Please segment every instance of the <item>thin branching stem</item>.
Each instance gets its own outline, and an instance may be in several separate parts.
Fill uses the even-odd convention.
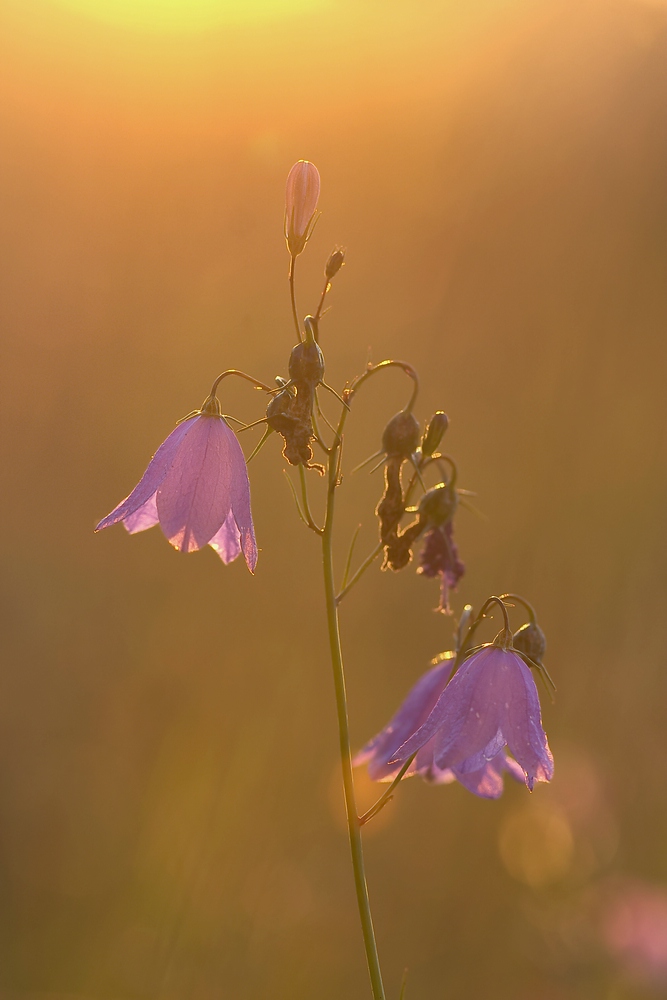
[[[383,545],[380,541],[354,573],[347,583],[343,584],[340,591],[336,597],[336,603],[339,604],[346,595],[359,580],[366,571],[375,561],[381,553],[383,549]]]
[[[317,526],[312,516],[310,508],[309,502],[305,469],[303,465],[299,465],[299,473],[301,486],[302,506],[306,522],[309,528],[319,535],[323,535],[323,529]]]
[[[328,447],[321,434],[315,413],[314,411],[311,415],[313,431],[315,440],[324,453],[329,454],[331,449]],[[315,400],[317,400],[317,394],[315,394]],[[331,428],[335,432],[335,428]],[[321,416],[321,411],[319,411]]]
[[[302,508],[295,488],[291,478],[286,469],[282,469],[292,494],[299,517],[306,526],[311,527]]]
[[[210,395],[211,397],[215,396],[219,383],[228,376],[236,376],[248,381],[255,386],[255,388],[260,389],[268,393],[274,392],[273,389],[262,382],[239,370],[230,369],[224,371],[214,380]]]
[[[537,621],[536,613],[534,607],[525,599],[519,595],[511,593],[505,593],[500,595],[500,599],[506,602],[513,601],[521,604],[528,614],[530,623],[534,625]]]
[[[359,824],[363,826],[378,814],[381,810],[393,797],[393,792],[405,775],[416,756],[416,751],[405,762],[389,786],[373,805],[359,818]]]
[[[362,526],[363,525],[359,524],[353,534],[348,552],[341,585],[341,589],[344,589],[347,584],[351,568],[351,564],[357,539]]]
[[[246,465],[257,455],[267,440],[273,432],[272,428],[267,427],[264,434],[250,454],[246,461]]]
[[[411,397],[405,409],[407,412],[411,412],[415,404],[419,389],[419,380],[417,374],[413,367],[404,361],[390,359],[382,361],[375,365],[369,365],[363,374],[355,378],[345,393],[346,398],[348,401],[369,378],[378,373],[386,370],[392,367],[399,367],[413,382],[413,388]]]
[[[315,315],[315,320],[319,321],[322,315],[322,311],[327,294],[331,288],[331,284],[328,278],[326,278],[324,286],[317,309]]]

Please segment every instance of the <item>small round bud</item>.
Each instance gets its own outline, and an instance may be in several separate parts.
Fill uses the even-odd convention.
[[[290,254],[295,257],[303,251],[311,233],[320,192],[320,178],[318,170],[309,160],[299,160],[290,170],[287,181],[286,190],[285,235]]]
[[[310,340],[296,345],[291,352],[288,368],[290,377],[297,386],[306,383],[315,387],[323,380],[325,369],[324,356],[319,346],[315,340]]]
[[[407,459],[413,455],[418,446],[420,430],[418,422],[412,413],[403,410],[396,414],[387,424],[382,435],[382,449],[388,457],[399,457]]]
[[[345,260],[345,252],[343,248],[335,248],[330,255],[325,268],[325,277],[329,282],[336,275],[343,265]]]
[[[418,507],[418,513],[422,522],[426,522],[428,526],[442,526],[450,520],[455,512],[458,504],[458,495],[448,484],[442,483],[426,492],[422,497]]]
[[[537,623],[526,623],[515,632],[513,638],[513,643],[514,649],[525,654],[537,664],[541,664],[546,651],[546,638],[543,631]]]
[[[421,446],[422,454],[428,457],[432,456],[437,449],[444,434],[448,427],[448,415],[443,411],[436,411],[429,424],[424,435]]]

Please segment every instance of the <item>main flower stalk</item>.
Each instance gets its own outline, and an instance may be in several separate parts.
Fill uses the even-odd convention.
[[[333,547],[334,514],[342,427],[345,419],[344,410],[335,440],[328,456],[328,476],[326,513],[322,536],[323,574],[329,639],[339,731],[339,743],[345,804],[350,848],[356,893],[366,955],[374,1000],[385,1000],[385,995],[376,943],[365,872],[360,823],[358,817],[353,777],[347,703],[334,574]]]

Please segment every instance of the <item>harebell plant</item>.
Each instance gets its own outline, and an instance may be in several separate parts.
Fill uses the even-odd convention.
[[[218,375],[201,407],[183,418],[156,451],[136,488],[97,525],[97,531],[121,521],[131,534],[159,524],[168,541],[182,553],[210,545],[226,564],[242,554],[251,573],[255,571],[257,556],[247,465],[268,441],[281,439],[285,464],[296,469],[296,486],[289,477],[298,515],[320,544],[323,558],[323,584],[338,723],[339,746],[353,876],[373,999],[386,1000],[364,866],[362,830],[393,796],[402,779],[415,773],[434,786],[457,781],[475,795],[493,799],[502,794],[505,773],[532,789],[535,782],[551,780],[553,761],[542,723],[535,676],[550,690],[554,686],[543,662],[546,642],[532,606],[517,594],[493,595],[475,613],[465,604],[456,625],[454,648],[438,655],[388,723],[352,758],[338,609],[359,580],[382,557],[381,569],[399,572],[415,560],[418,573],[439,583],[437,611],[451,616],[451,598],[466,573],[453,530],[459,506],[469,506],[468,493],[459,487],[455,459],[439,450],[449,424],[445,411],[436,411],[424,428],[415,414],[419,389],[418,374],[408,362],[392,359],[369,365],[338,391],[326,382],[325,358],[320,341],[324,304],[345,261],[345,250],[336,246],[325,263],[322,291],[315,311],[301,319],[297,304],[295,275],[297,258],[306,250],[318,217],[320,175],[312,162],[301,160],[292,167],[287,180],[284,234],[289,255],[288,281],[296,342],[287,361],[287,374],[270,385],[234,368]],[[333,550],[336,503],[342,480],[342,444],[358,393],[372,380],[392,369],[403,371],[411,391],[407,402],[378,434],[379,450],[366,461],[384,469],[384,490],[376,508],[379,537],[374,549],[354,568],[354,538],[341,578],[335,572]],[[229,416],[224,414],[216,392],[225,378],[237,376],[266,393],[265,415],[240,429],[263,428],[263,434],[246,461]],[[367,765],[370,777],[389,786],[361,817],[356,805],[353,766]],[[338,418],[330,424],[319,407],[323,390],[333,396]],[[493,610],[500,615],[501,627],[496,636],[479,641]],[[311,483],[319,486],[319,514],[310,500]],[[519,629],[512,630],[510,613],[524,617]]]

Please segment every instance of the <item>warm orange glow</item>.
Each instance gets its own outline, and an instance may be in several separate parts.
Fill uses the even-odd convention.
[[[62,6],[100,21],[134,28],[172,32],[197,31],[227,24],[243,24],[273,19],[320,9],[328,5],[328,0],[57,0]]]
[[[452,616],[499,590],[519,591],[536,604],[549,643],[548,666],[559,688],[555,706],[543,699],[544,724],[556,757],[556,780],[532,793],[510,780],[500,802],[477,800],[458,783],[442,788],[410,777],[363,833],[388,997],[396,998],[407,965],[406,997],[490,997],[511,1000],[630,995],[595,924],[597,910],[626,892],[613,872],[663,893],[666,818],[664,725],[665,373],[663,229],[664,11],[639,0],[232,0],[0,0],[0,285],[3,373],[0,732],[3,997],[333,1000],[367,997],[347,845],[317,540],[297,519],[275,434],[250,466],[253,513],[261,554],[254,578],[239,561],[224,568],[212,549],[187,556],[173,551],[157,528],[130,537],[120,526],[94,536],[93,525],[136,483],[157,445],[207,394],[216,375],[233,366],[267,382],[286,374],[294,337],[283,226],[286,174],[305,157],[321,171],[320,219],[295,271],[299,313],[315,313],[332,247],[347,248],[320,330],[329,383],[339,390],[370,361],[396,356],[416,366],[422,386],[415,414],[423,424],[442,408],[452,421],[439,447],[459,462],[461,487],[478,493],[457,514],[457,542],[467,569]],[[438,585],[416,574],[416,559],[400,574],[370,568],[341,608],[354,751],[385,725],[433,656],[451,647],[454,620],[434,613]],[[353,565],[375,549],[383,472],[348,474],[379,447],[383,425],[407,402],[409,390],[398,370],[360,393],[347,420],[336,552],[340,583],[350,540],[361,523]],[[251,423],[265,415],[266,395],[229,378],[220,397],[225,412]],[[359,813],[387,790],[356,771]],[[309,487],[313,516],[322,517],[324,484],[314,472]],[[238,434],[247,455],[263,431],[260,425]],[[320,394],[328,420],[339,413],[333,395]]]

